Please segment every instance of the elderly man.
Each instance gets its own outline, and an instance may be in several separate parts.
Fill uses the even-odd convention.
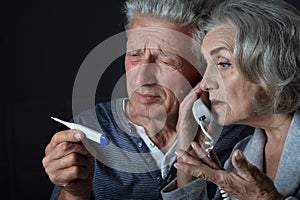
[[[128,21],[127,27],[128,31],[127,50],[125,60],[126,79],[128,98],[116,99],[109,102],[98,104],[93,108],[74,117],[74,121],[94,129],[106,133],[110,141],[108,145],[99,145],[87,140],[82,132],[75,130],[67,130],[56,133],[46,148],[43,164],[50,179],[55,185],[51,199],[74,199],[161,199],[161,189],[176,178],[176,169],[172,166],[176,159],[175,151],[177,143],[176,127],[180,103],[188,92],[202,79],[199,72],[201,35],[197,25],[200,19],[204,22],[213,1],[166,0],[127,0],[124,5]],[[247,127],[246,126],[227,127],[228,134],[221,134],[220,144],[216,146],[218,152],[226,159],[233,146],[240,139],[235,137],[241,131],[245,131],[245,136],[253,131]]]

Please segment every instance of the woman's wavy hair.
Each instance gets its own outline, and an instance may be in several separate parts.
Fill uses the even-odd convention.
[[[266,98],[253,98],[253,103],[258,113],[291,113],[299,108],[300,104],[300,14],[298,10],[289,4],[282,0],[226,0],[221,4],[212,12],[210,20],[205,29],[207,32],[222,23],[229,23],[236,30],[235,42],[235,46],[233,54],[237,67],[244,76],[250,81],[260,86],[266,93]]]

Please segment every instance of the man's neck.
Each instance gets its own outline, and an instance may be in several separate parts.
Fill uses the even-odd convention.
[[[177,135],[176,130],[176,125],[178,117],[177,115],[169,116],[166,115],[162,116],[156,116],[152,118],[148,116],[142,116],[137,113],[132,112],[129,112],[130,109],[128,103],[125,107],[125,112],[130,121],[137,125],[144,127],[146,133],[156,146],[158,146],[164,153],[168,151],[171,146],[173,145],[176,140]]]

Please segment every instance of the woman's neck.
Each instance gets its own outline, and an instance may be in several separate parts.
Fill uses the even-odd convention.
[[[291,114],[268,114],[266,115],[256,116],[254,120],[247,124],[254,127],[263,129],[266,134],[268,138],[272,138],[281,140],[285,140],[289,128],[293,117]]]
[[[263,169],[266,174],[274,181],[275,179],[280,160],[283,149],[288,132],[292,119],[292,115],[286,114],[274,114],[266,116],[264,123],[261,122],[260,126],[264,131],[267,137],[264,149],[264,162]]]

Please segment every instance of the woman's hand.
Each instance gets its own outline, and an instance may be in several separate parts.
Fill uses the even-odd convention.
[[[195,154],[190,146],[191,142],[195,140],[199,142],[204,139],[203,135],[200,129],[193,116],[192,109],[193,104],[200,96],[204,92],[200,89],[199,84],[185,97],[185,99],[181,102],[179,112],[179,118],[178,120],[176,129],[177,133],[177,149],[178,149],[189,152],[191,155]],[[191,176],[180,171],[177,171],[177,187],[181,187],[190,182],[194,180],[195,178]],[[182,158],[178,157],[178,161],[180,162]]]
[[[186,150],[191,150],[190,145],[191,143],[195,138],[198,132],[198,125],[194,119],[193,117],[192,108],[194,102],[199,98],[202,93],[202,91],[198,85],[184,98],[180,105],[179,112],[179,116],[176,128],[178,141],[177,144],[177,149]]]
[[[256,167],[248,162],[240,150],[235,151],[232,157],[232,161],[233,165],[237,170],[237,172],[228,171],[224,170],[219,166],[214,157],[210,156],[204,156],[203,151],[200,146],[193,143],[193,149],[197,154],[197,158],[186,152],[177,149],[177,154],[181,156],[181,161],[174,164],[174,166],[179,170],[183,171],[183,172],[202,179],[213,182],[229,194],[230,194],[239,199],[264,199],[269,200],[276,199],[284,199],[282,195],[278,193],[271,179],[268,177]]]

